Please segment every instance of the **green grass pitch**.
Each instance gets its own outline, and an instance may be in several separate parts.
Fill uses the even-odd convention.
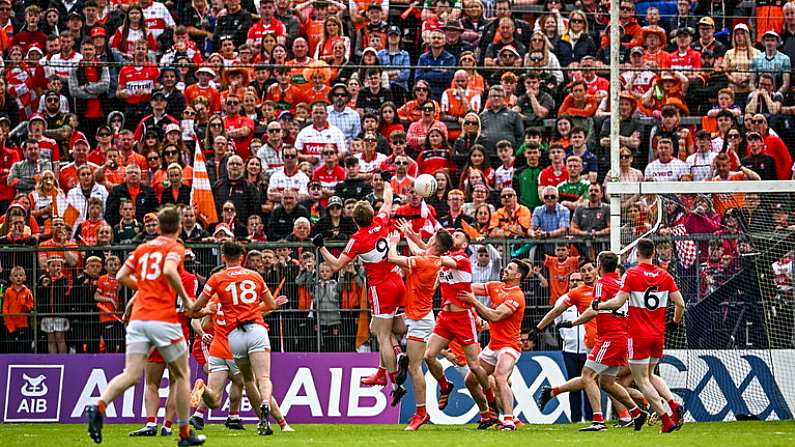
[[[281,433],[276,426],[274,437],[257,437],[254,424],[247,425],[247,431],[232,432],[219,425],[210,425],[202,432],[208,436],[206,446],[233,447],[259,445],[299,446],[304,447],[333,445],[379,447],[395,446],[440,447],[459,445],[509,447],[517,445],[554,446],[595,446],[622,447],[626,446],[681,447],[695,446],[700,447],[724,446],[737,447],[764,446],[795,446],[795,421],[776,422],[689,423],[679,432],[663,435],[659,433],[659,427],[645,427],[641,433],[635,433],[630,429],[613,429],[599,433],[579,433],[576,429],[584,425],[524,425],[515,432],[477,431],[474,426],[425,426],[417,433],[405,432],[400,425],[295,425],[296,433]],[[87,436],[85,426],[54,424],[0,424],[0,441],[4,447],[34,447],[43,446],[58,447],[95,445]],[[132,447],[175,446],[175,438],[129,438],[127,433],[141,425],[106,425],[103,431],[103,445],[115,447]]]

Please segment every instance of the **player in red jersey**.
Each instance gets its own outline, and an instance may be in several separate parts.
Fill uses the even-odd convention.
[[[202,445],[207,437],[194,435],[188,425],[190,390],[187,345],[180,325],[176,305],[176,297],[181,298],[186,310],[192,313],[194,304],[185,291],[180,276],[185,248],[176,239],[181,230],[181,214],[174,206],[166,206],[157,213],[161,236],[137,247],[116,275],[120,284],[138,290],[138,297],[133,306],[131,320],[127,328],[125,369],[109,383],[95,405],[87,406],[86,411],[89,437],[96,443],[101,443],[103,418],[107,405],[139,381],[143,373],[147,357],[152,348],[156,348],[167,363],[174,383],[174,396],[180,432],[179,446]]]
[[[409,360],[408,373],[411,378],[416,404],[416,413],[410,419],[406,431],[415,431],[430,420],[425,405],[426,388],[424,375],[421,367],[428,339],[434,326],[433,299],[437,286],[439,271],[442,266],[455,267],[457,262],[450,257],[442,256],[453,247],[453,239],[446,230],[439,230],[429,241],[424,251],[408,240],[411,252],[423,254],[408,257],[397,255],[397,245],[401,235],[397,232],[390,233],[388,261],[404,269],[407,275],[406,299],[404,320],[407,327],[407,355]],[[396,406],[406,391],[401,384],[393,394],[392,406]]]
[[[267,329],[259,306],[263,301],[269,309],[275,309],[279,306],[272,296],[259,273],[242,267],[244,246],[232,241],[225,241],[221,248],[222,260],[227,268],[214,274],[209,278],[196,303],[196,307],[203,307],[213,295],[217,294],[219,304],[224,313],[225,326],[229,331],[227,335],[228,344],[238,366],[247,382],[255,381],[258,393],[251,393],[249,397],[254,408],[259,408],[259,418],[258,431],[260,435],[273,435],[268,416],[270,412],[270,403],[272,396],[272,383],[270,379],[270,343]],[[205,402],[209,404],[220,400],[220,396],[214,395],[212,390],[204,389]],[[278,303],[286,302],[286,298],[280,297]]]
[[[630,335],[628,341],[629,367],[636,385],[658,414],[662,422],[662,433],[668,433],[681,428],[682,418],[681,406],[675,401],[670,390],[663,380],[653,373],[663,353],[666,326],[665,318],[668,301],[673,301],[675,306],[673,324],[678,325],[684,315],[684,300],[672,276],[668,272],[651,263],[655,252],[654,242],[644,238],[639,240],[636,246],[638,264],[626,272],[621,289],[617,296],[604,302],[593,302],[594,311],[619,309],[629,300],[628,330]]]
[[[462,301],[458,296],[460,292],[471,292],[472,266],[466,251],[469,243],[469,236],[463,231],[458,229],[453,232],[453,248],[449,255],[455,262],[455,267],[442,267],[439,278],[442,306],[435,323],[425,353],[425,360],[429,370],[440,386],[440,395],[437,403],[440,410],[444,409],[454,388],[444,374],[444,370],[437,357],[453,340],[458,341],[463,348],[468,367],[478,380],[491,408],[496,408],[496,400],[486,372],[478,360],[479,348],[475,326],[475,317],[470,311],[471,305]],[[419,235],[410,230],[410,225],[402,225],[405,234],[420,246]]]
[[[599,386],[630,412],[631,422],[636,431],[642,428],[648,415],[637,406],[626,389],[615,381],[621,367],[626,366],[628,329],[627,322],[627,305],[613,311],[604,310],[597,312],[589,308],[573,321],[565,321],[559,324],[559,328],[569,328],[595,319],[597,326],[597,337],[594,345],[588,356],[580,377],[571,380],[558,388],[558,392],[570,392],[585,389],[591,405],[595,412],[601,408],[601,396],[599,392]],[[614,297],[621,287],[621,280],[617,271],[619,259],[617,255],[611,252],[601,252],[597,258],[597,267],[600,277],[595,283],[593,296],[596,301],[604,302]],[[552,388],[544,388],[537,404],[542,411],[547,402],[554,397]],[[593,423],[579,431],[601,431],[606,430],[603,418],[600,422],[595,416]]]
[[[525,306],[525,299],[520,285],[532,269],[522,261],[514,259],[503,269],[501,281],[495,281],[486,283],[472,284],[472,290],[459,292],[459,297],[465,303],[472,305],[480,316],[489,322],[490,340],[488,346],[479,354],[480,363],[487,373],[494,378],[501,405],[499,418],[501,430],[511,431],[517,429],[513,420],[513,393],[510,386],[509,379],[521,351],[521,329]],[[485,418],[488,423],[483,425],[484,415],[489,414],[489,406],[484,396],[479,392],[472,394],[482,414],[480,427],[484,429],[492,425],[489,417]],[[476,299],[475,295],[488,296],[491,301],[491,307],[485,305]],[[473,382],[470,371],[468,381]]]
[[[367,297],[372,313],[370,329],[378,341],[380,353],[380,366],[374,375],[362,379],[362,385],[386,385],[387,372],[393,385],[393,393],[406,380],[409,358],[400,352],[400,346],[395,335],[405,333],[405,325],[402,318],[397,318],[399,308],[403,306],[406,289],[398,267],[388,261],[388,237],[390,229],[390,217],[393,201],[393,192],[388,182],[384,183],[383,204],[376,215],[369,202],[362,200],[354,206],[352,218],[359,229],[351,238],[339,258],[334,256],[324,245],[323,234],[318,234],[312,241],[334,272],[339,271],[357,257],[362,261],[368,283]]]

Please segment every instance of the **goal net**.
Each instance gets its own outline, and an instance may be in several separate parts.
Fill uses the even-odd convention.
[[[771,419],[790,419],[795,378],[785,375],[795,368],[795,302],[793,298],[793,251],[795,244],[794,194],[795,181],[729,181],[721,182],[614,183],[607,187],[613,199],[611,230],[620,234],[620,243],[613,245],[626,267],[636,263],[635,243],[643,236],[656,241],[656,262],[674,276],[686,302],[685,323],[666,334],[666,357],[659,370],[674,392],[684,400],[691,420]]]

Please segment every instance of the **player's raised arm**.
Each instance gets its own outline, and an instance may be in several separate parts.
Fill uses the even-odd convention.
[[[393,198],[394,194],[390,182],[386,181],[384,183],[383,199],[383,203],[378,212],[378,213],[385,212],[391,216],[391,212],[393,203]]]
[[[396,231],[392,231],[387,239],[388,243],[388,257],[387,259],[390,263],[395,264],[405,269],[410,270],[410,258],[405,256],[399,255],[397,252],[397,246],[400,240],[400,233]]]
[[[594,310],[614,310],[620,308],[626,302],[629,297],[629,293],[624,291],[620,291],[617,295],[609,300],[602,302],[594,302],[592,306]],[[681,300],[681,293],[680,295],[679,295]]]
[[[462,291],[457,294],[458,296],[463,302],[472,304],[479,315],[489,322],[493,322],[500,321],[512,315],[516,311],[507,304],[509,303],[501,303],[496,309],[492,309],[477,300],[474,294],[475,293]],[[475,284],[472,284],[474,289]]]
[[[406,238],[410,250],[412,254],[418,255],[422,253],[426,250],[427,246],[418,233],[414,231],[411,223],[407,220],[403,219],[399,219],[398,222],[397,227]]]
[[[345,267],[353,259],[344,253],[343,253],[338,257],[334,256],[325,246],[324,236],[320,233],[312,238],[313,245],[318,248],[321,255],[335,273]]]
[[[566,294],[562,296],[566,299],[560,300],[558,304],[545,315],[532,331],[537,333],[542,331],[567,309],[572,306],[571,305]]]
[[[578,317],[576,319],[569,321],[565,321],[560,324],[559,327],[571,327],[579,325],[584,324],[590,321],[598,315],[598,312],[590,308],[589,308]]]

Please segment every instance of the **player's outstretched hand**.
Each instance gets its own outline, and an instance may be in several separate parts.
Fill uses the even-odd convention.
[[[284,305],[288,302],[288,298],[284,295],[280,295],[280,296],[274,299],[274,301],[278,308]]]
[[[539,336],[540,332],[536,325],[529,331],[528,335],[528,339],[531,340],[536,340]]]
[[[204,344],[206,345],[210,345],[212,342],[214,337],[213,334],[205,333],[202,337],[201,339]]]
[[[457,295],[459,299],[465,303],[475,304],[473,303],[476,302],[476,298],[474,294],[472,292],[464,291],[460,291]]]
[[[558,329],[565,329],[572,328],[573,326],[573,322],[571,321],[561,321],[557,326]]]
[[[312,243],[315,247],[320,248],[324,247],[324,237],[322,233],[318,233],[317,235],[312,238]]]
[[[397,231],[391,231],[388,237],[388,243],[392,246],[396,247],[398,244],[401,238],[401,234]]]
[[[593,300],[591,306],[591,308],[595,311],[599,311],[599,305],[600,301],[598,300]]]

